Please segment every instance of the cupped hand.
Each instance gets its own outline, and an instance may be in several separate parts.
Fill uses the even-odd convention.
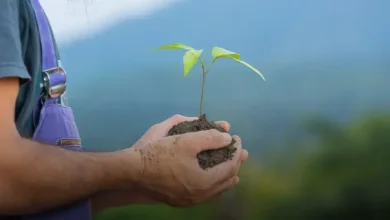
[[[123,190],[106,192],[95,195],[92,199],[92,207],[94,211],[100,211],[107,208],[133,204],[148,204],[160,202],[164,202],[174,206],[189,206],[216,197],[234,185],[238,183],[238,168],[240,164],[248,158],[248,152],[241,148],[241,139],[237,136],[232,136],[236,141],[235,146],[238,150],[238,154],[230,161],[226,162],[206,171],[200,169],[194,155],[203,150],[227,145],[228,141],[223,138],[219,132],[215,131],[204,131],[197,134],[188,134],[180,136],[167,137],[169,131],[173,126],[185,121],[191,121],[199,118],[193,117],[188,117],[176,115],[168,119],[151,127],[130,150],[142,151],[144,154],[144,168],[142,173],[141,182],[145,182],[141,186],[131,190]],[[219,125],[228,132],[230,131],[230,124],[224,121],[214,122]],[[150,160],[145,155],[153,156],[160,155]],[[165,153],[161,153],[165,147]],[[166,163],[161,163],[161,160]]]
[[[166,137],[166,135],[172,126],[185,120],[192,120],[197,119],[181,116],[176,116],[152,127],[141,139],[138,143],[144,146],[135,146],[132,150],[138,151],[142,161],[142,169],[137,186],[140,190],[163,202],[173,206],[187,206],[200,203],[216,196],[237,184],[239,180],[237,176],[240,164],[247,158],[247,152],[243,151],[241,145],[241,141],[239,137],[234,137],[236,141],[235,145],[237,152],[232,159],[207,170],[200,169],[196,155],[202,151],[221,148],[231,143],[232,138],[229,134],[220,132],[216,130],[201,131]],[[225,122],[219,122],[219,124],[228,130],[230,126]]]
[[[166,120],[156,124],[149,128],[149,130],[141,137],[139,141],[146,142],[154,141],[167,136],[169,131],[173,126],[178,124],[182,122],[189,121],[197,120],[199,118],[195,117],[188,117],[177,114],[167,119]],[[223,121],[219,121],[221,122],[216,122],[216,123],[227,131],[231,130],[230,129],[230,125],[227,122]]]
[[[154,125],[151,127],[149,129],[137,142],[137,143],[133,146],[137,148],[141,148],[144,146],[148,143],[155,141],[156,141],[167,136],[169,131],[173,126],[185,121],[191,121],[196,120],[199,118],[197,117],[188,117],[177,114],[164,121]],[[216,121],[215,123],[223,128],[228,132],[229,132],[231,127],[229,123],[225,121]],[[241,161],[243,162],[247,160],[248,156],[248,152],[244,149],[242,149],[241,156]],[[235,138],[240,138],[236,136],[235,136]],[[240,142],[241,144],[241,139]]]

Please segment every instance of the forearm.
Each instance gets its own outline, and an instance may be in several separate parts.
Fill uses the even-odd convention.
[[[18,138],[13,141],[7,141],[5,148],[3,145],[3,152],[0,156],[0,213],[5,214],[25,214],[39,212],[67,204],[80,199],[87,198],[101,191],[114,190],[125,188],[123,184],[129,182],[127,188],[131,187],[131,180],[136,178],[139,159],[136,154],[127,153],[126,158],[122,156],[121,152],[103,153],[97,153],[75,152],[62,149],[58,147],[48,146],[24,139]]]

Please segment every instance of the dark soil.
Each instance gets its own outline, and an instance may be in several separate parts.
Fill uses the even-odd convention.
[[[235,140],[233,139],[231,143],[225,147],[219,149],[213,150],[209,150],[201,152],[197,155],[200,167],[205,170],[213,167],[228,160],[232,159],[237,149],[233,147]],[[228,132],[218,125],[211,121],[208,121],[204,113],[198,120],[180,123],[172,127],[168,134],[169,136],[191,132],[198,132],[196,131],[215,129],[221,132]]]

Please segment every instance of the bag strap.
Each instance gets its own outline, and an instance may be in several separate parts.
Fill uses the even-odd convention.
[[[60,61],[57,50],[56,45],[48,19],[39,1],[40,0],[31,0],[37,22],[38,27],[40,36],[42,59],[42,65],[44,97],[46,99],[55,99],[60,98],[65,93],[66,89],[66,84],[67,80],[66,73],[60,64]]]

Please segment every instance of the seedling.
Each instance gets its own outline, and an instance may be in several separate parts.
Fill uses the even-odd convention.
[[[185,133],[203,130],[216,129],[222,132],[226,132],[226,130],[213,122],[207,120],[205,114],[203,114],[203,108],[205,85],[205,79],[211,67],[212,67],[216,60],[222,58],[234,60],[252,70],[265,80],[261,72],[246,62],[241,60],[241,57],[239,53],[233,52],[217,46],[213,47],[211,53],[212,59],[208,67],[206,64],[206,57],[203,53],[203,49],[198,50],[186,45],[178,43],[162,46],[156,49],[158,50],[164,50],[181,49],[186,50],[183,57],[184,76],[187,76],[193,67],[200,61],[202,69],[202,82],[200,104],[199,110],[200,116],[198,120],[187,122],[183,122],[173,127],[168,133],[168,135],[184,134]],[[235,142],[233,139],[232,143],[225,147],[220,149],[206,151],[199,153],[197,157],[201,168],[205,169],[210,168],[233,157],[236,150],[237,149],[233,146]]]
[[[205,79],[210,69],[217,59],[222,58],[230,59],[234,60],[243,65],[249,68],[255,72],[265,80],[265,79],[261,72],[255,68],[251,65],[241,59],[240,53],[233,52],[217,46],[213,47],[211,52],[212,60],[209,66],[206,66],[206,56],[204,55],[202,60],[201,57],[203,52],[203,48],[198,50],[180,43],[176,43],[174,44],[161,46],[156,50],[163,50],[182,49],[186,50],[186,51],[183,57],[184,72],[184,76],[187,76],[192,68],[200,61],[202,68],[202,86],[200,102],[200,117],[203,113],[204,91],[205,83]]]

